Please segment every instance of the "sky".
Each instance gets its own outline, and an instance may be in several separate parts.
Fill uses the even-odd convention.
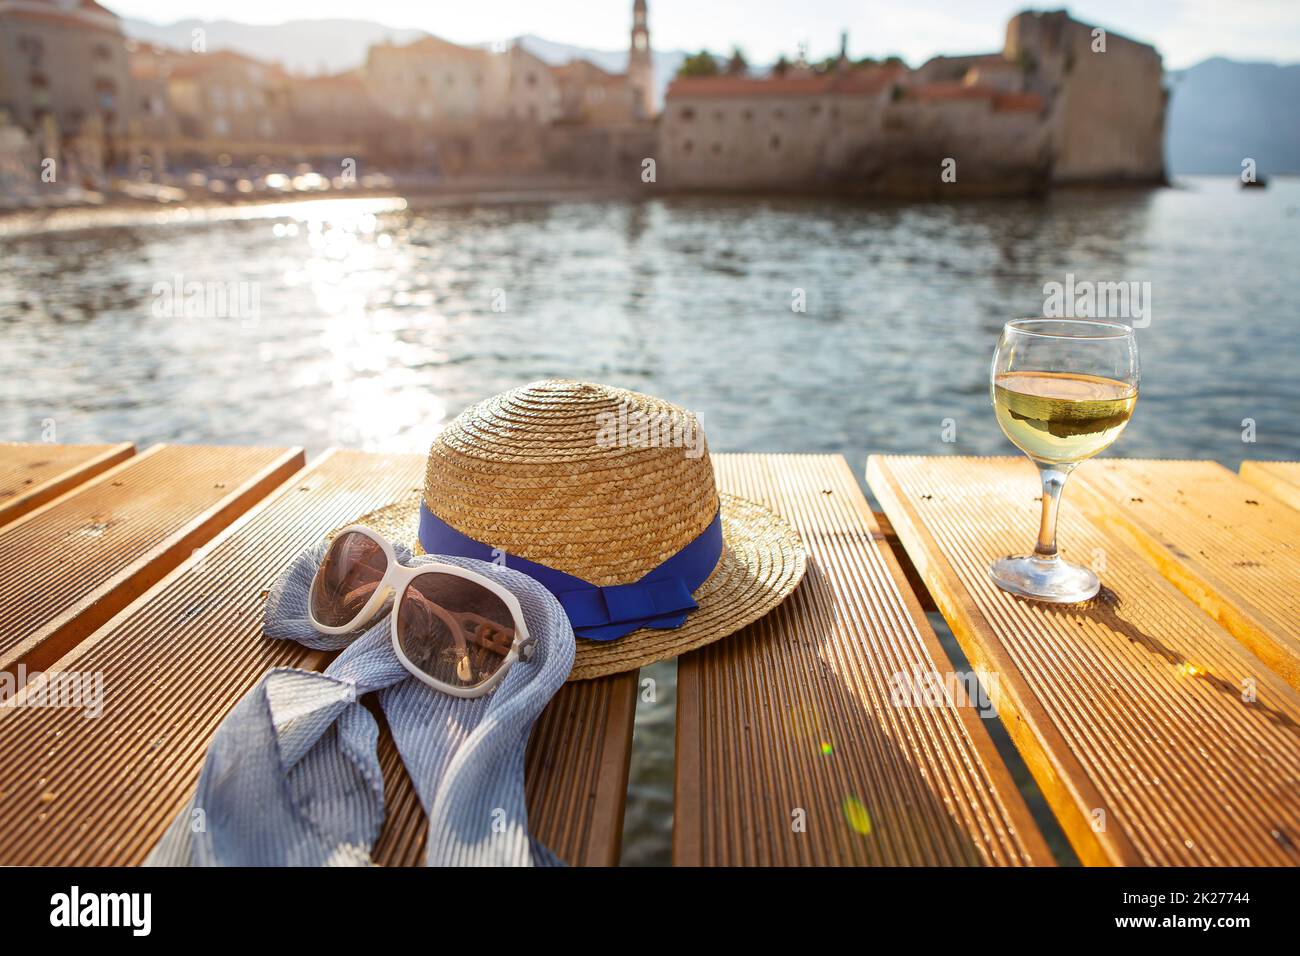
[[[849,30],[849,51],[853,57],[899,54],[914,66],[935,54],[991,51],[1002,47],[1006,20],[1029,4],[988,0],[649,0],[651,39],[655,48],[729,52],[733,45],[741,46],[752,63],[772,62],[781,52],[792,56],[803,41],[812,59],[838,51],[840,30]],[[267,23],[296,19],[351,18],[372,20],[390,27],[423,29],[458,43],[480,43],[530,33],[558,42],[599,49],[623,49],[628,43],[632,0],[365,0],[167,0],[102,0],[119,15],[167,23],[189,18]],[[1300,63],[1300,0],[1080,0],[1067,7],[1075,18],[1153,44],[1162,52],[1166,68],[1179,69],[1216,55],[1245,60]],[[1062,5],[1059,0],[1039,6],[1048,10]]]

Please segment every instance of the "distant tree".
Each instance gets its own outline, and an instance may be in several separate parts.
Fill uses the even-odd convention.
[[[737,76],[744,76],[748,71],[748,64],[743,52],[738,46],[734,46],[731,56],[728,61],[726,71],[728,75]]]
[[[775,63],[772,68],[773,75],[782,76],[792,67],[790,61],[782,54]]]
[[[714,56],[706,50],[701,50],[698,54],[688,55],[683,61],[677,73],[678,77],[692,77],[713,76],[719,74],[718,65]]]
[[[897,55],[891,55],[886,58],[884,62],[886,66],[897,66],[906,68],[906,63],[903,58]]]
[[[854,68],[863,68],[872,67],[878,65],[879,61],[871,57],[862,57],[853,63]]]

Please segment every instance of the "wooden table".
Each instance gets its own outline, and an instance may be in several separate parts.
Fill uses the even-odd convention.
[[[1063,607],[1024,601],[998,590],[986,572],[991,559],[1031,547],[1037,527],[1039,487],[1036,472],[1026,459],[872,457],[868,464],[868,481],[970,661],[998,678],[1001,717],[1082,862],[1093,864],[1300,864],[1300,694],[1296,689],[1297,621],[1300,617],[1300,511],[1215,463],[1101,459],[1081,466],[1066,491],[1060,529],[1063,557],[1094,566],[1104,585],[1099,597],[1084,605]]]
[[[812,561],[797,593],[761,622],[678,661],[673,856],[677,864],[844,864],[1053,865],[1054,859],[988,729],[1002,720],[1075,851],[1085,863],[1300,863],[1300,694],[1295,683],[1298,511],[1284,502],[1297,466],[1258,465],[1236,476],[1211,463],[1101,461],[1085,466],[1068,494],[1061,536],[1070,554],[1101,555],[1106,599],[1084,608],[1047,610],[990,589],[983,572],[987,556],[1024,545],[1034,520],[1034,473],[1024,460],[871,459],[870,480],[889,517],[874,515],[839,455],[716,455],[720,487],[770,504],[800,529]],[[300,450],[162,446],[135,455],[132,446],[0,445],[0,674],[52,670],[103,674],[105,714],[92,720],[75,708],[0,707],[0,864],[139,864],[191,792],[214,728],[270,666],[324,667],[331,656],[263,638],[259,624],[267,589],[292,556],[334,528],[420,485],[423,456],[333,451],[305,466]],[[619,860],[639,675],[567,684],[540,718],[529,747],[526,772],[531,827],[572,864],[609,865]],[[374,856],[385,865],[420,862],[426,821],[386,730],[380,742],[389,813]],[[925,614],[940,608],[982,682],[953,665]]]

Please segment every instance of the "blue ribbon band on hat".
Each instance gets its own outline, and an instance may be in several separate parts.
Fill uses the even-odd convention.
[[[611,641],[641,628],[674,629],[684,624],[688,612],[699,607],[692,595],[714,570],[724,550],[720,511],[701,534],[670,558],[633,583],[601,586],[524,558],[509,555],[465,535],[433,514],[422,500],[420,508],[419,541],[425,553],[467,557],[504,565],[532,576],[553,594],[564,608],[577,635],[590,640]]]

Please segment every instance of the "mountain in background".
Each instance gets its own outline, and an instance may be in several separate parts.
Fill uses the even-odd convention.
[[[162,25],[136,19],[122,18],[122,28],[128,37],[176,49],[190,50],[194,29],[203,28],[207,51],[232,50],[260,60],[280,63],[292,72],[303,74],[335,73],[361,66],[371,45],[384,42],[410,43],[426,35],[424,30],[391,28],[371,21],[352,19],[295,20],[273,25],[255,25],[226,20],[208,21],[190,19]]]
[[[369,47],[380,42],[411,43],[428,34],[423,30],[391,28],[371,21],[351,19],[295,20],[273,25],[255,25],[226,20],[208,21],[190,19],[164,25],[123,17],[122,24],[126,36],[175,49],[190,49],[195,29],[203,28],[207,51],[232,50],[267,62],[278,62],[292,72],[311,75],[340,72],[363,66]],[[515,39],[522,47],[548,64],[559,65],[574,59],[587,59],[608,72],[620,73],[626,70],[628,50],[603,51],[581,48],[525,34]],[[654,51],[657,104],[662,104],[664,91],[686,55],[683,51]]]
[[[1240,175],[1243,158],[1253,158],[1261,175],[1300,171],[1300,124],[1296,119],[1300,93],[1300,65],[1280,66],[1274,64],[1240,62],[1214,57],[1186,70],[1170,72],[1166,80],[1171,92],[1167,121],[1166,158],[1173,175],[1206,173]]]

